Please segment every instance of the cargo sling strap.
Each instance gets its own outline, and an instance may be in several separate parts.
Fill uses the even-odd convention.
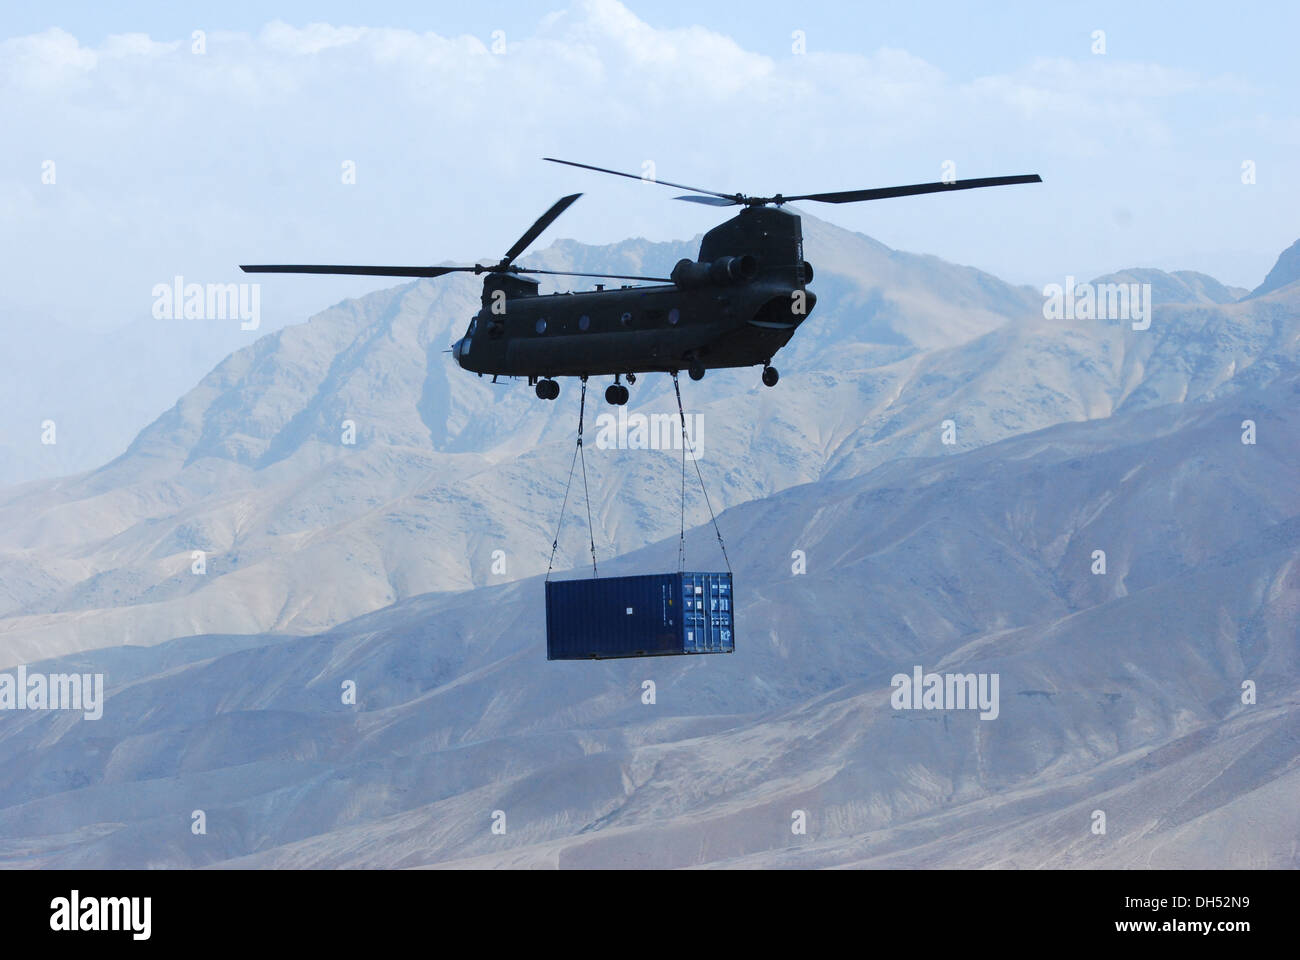
[[[694,464],[703,495],[728,573],[732,572],[723,540],[700,469],[696,455],[686,430],[678,377],[678,373],[674,371],[672,375],[679,413],[679,423],[682,433],[681,518],[679,538],[679,573],[685,569],[685,494],[687,446],[691,446],[691,459]]]
[[[582,465],[582,474],[587,511],[593,572],[593,578],[598,576],[594,542],[594,531],[591,518],[590,499],[585,468],[585,454],[583,450],[583,427],[585,408],[585,399],[587,387],[587,377],[581,377],[580,410],[576,445],[554,540],[545,581],[549,581],[558,547],[558,538],[562,528],[574,474],[574,469],[580,458]]]

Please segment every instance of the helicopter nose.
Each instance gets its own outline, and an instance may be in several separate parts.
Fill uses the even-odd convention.
[[[457,340],[451,345],[450,352],[457,363],[463,366],[461,358],[461,349],[463,338]]]

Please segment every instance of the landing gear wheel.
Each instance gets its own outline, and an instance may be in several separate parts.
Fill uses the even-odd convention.
[[[612,405],[624,405],[628,402],[630,395],[626,387],[619,384],[612,384],[606,389],[605,398],[608,403]]]
[[[539,399],[552,400],[557,399],[560,391],[558,382],[550,379],[543,379],[538,381],[535,388],[536,394]]]
[[[705,367],[699,364],[693,364],[688,369],[688,373],[691,379],[695,381],[701,380],[705,375]]]
[[[765,386],[772,387],[776,385],[779,379],[779,374],[776,368],[767,365],[762,372],[762,381]]]

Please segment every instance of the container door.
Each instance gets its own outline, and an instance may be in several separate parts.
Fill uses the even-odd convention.
[[[708,641],[707,595],[704,575],[696,573],[684,573],[683,578],[683,602],[684,648],[687,653],[707,653]]]
[[[732,632],[731,586],[729,574],[706,574],[704,587],[707,598],[707,613],[706,652],[729,652],[733,651]]]
[[[689,653],[709,653],[730,652],[734,650],[732,631],[732,600],[730,574],[683,573],[682,579],[683,628],[684,650]]]
[[[730,574],[717,574],[712,577],[711,595],[716,597],[716,607],[712,613],[712,623],[717,645],[717,652],[734,652],[734,642],[733,633],[734,617],[732,601],[732,583]]]

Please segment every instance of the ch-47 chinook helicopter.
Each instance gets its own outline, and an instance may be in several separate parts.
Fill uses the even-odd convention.
[[[451,351],[460,367],[481,375],[527,377],[540,399],[558,398],[560,377],[614,376],[604,395],[609,403],[622,406],[630,397],[622,379],[633,385],[639,373],[686,371],[696,381],[709,369],[763,365],[762,383],[776,385],[779,374],[770,362],[816,305],[816,295],[808,288],[814,269],[804,258],[800,217],[782,208],[792,201],[843,203],[1041,181],[1039,175],[1018,175],[847,191],[763,197],[721,193],[659,180],[653,182],[693,192],[675,199],[716,206],[741,206],[739,214],[704,234],[697,260],[680,260],[667,278],[530,269],[513,262],[582,194],[563,197],[535,222],[495,265],[451,266],[245,265],[244,272],[334,274],[430,278],[458,272],[484,274],[481,308]],[[526,276],[547,274],[606,279],[649,281],[651,285],[540,295],[538,282]],[[544,160],[639,180],[638,175],[552,158]]]

